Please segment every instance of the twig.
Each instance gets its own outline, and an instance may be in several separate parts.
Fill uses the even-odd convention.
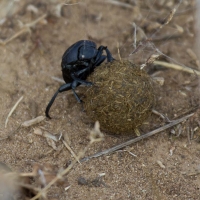
[[[102,2],[109,3],[114,5],[119,6],[126,8],[128,8],[133,9],[131,8],[135,7],[129,4],[120,2],[116,0],[108,0],[104,1],[100,1]]]
[[[6,119],[5,124],[5,129],[7,126],[8,120],[9,118],[12,114],[16,108],[23,98],[23,96],[21,97],[20,98],[15,104],[9,113]]]
[[[34,130],[34,134],[39,135],[52,140],[56,142],[60,141],[59,140],[58,136],[52,134],[47,131],[44,132],[44,134],[40,128],[33,128]]]
[[[158,29],[153,33],[149,39],[146,36],[144,32],[143,30],[143,32],[146,39],[142,41],[141,40],[136,48],[134,46],[134,51],[128,55],[131,56],[133,54],[137,53],[140,49],[144,49],[146,46],[144,45],[146,45],[151,41],[152,43],[152,39],[154,36],[156,34],[165,26],[173,19],[173,17],[181,3],[182,3],[182,0],[179,0],[179,2],[176,6],[176,7],[172,9],[169,15],[166,19],[164,23],[158,27]],[[160,53],[156,47],[155,50],[159,53]],[[152,44],[151,46],[153,46]],[[134,24],[133,25],[134,27]],[[135,41],[134,42],[135,44]]]
[[[152,108],[152,113],[161,117],[164,121],[169,123],[173,121],[169,120],[169,118],[163,114],[153,109]]]
[[[44,193],[54,184],[70,171],[74,165],[75,165],[77,161],[75,159],[67,168],[58,174],[57,175],[53,180],[52,178],[52,181],[45,187],[34,197],[29,200],[35,200],[39,198]],[[89,147],[91,143],[89,143],[85,149],[83,150],[85,151],[80,152],[77,157],[79,159],[84,155],[86,151]]]
[[[168,24],[169,24],[169,23],[172,19],[177,9],[175,8],[171,10],[170,14],[167,19],[166,22],[161,25],[151,37],[153,37],[156,33],[157,35],[157,31],[158,33],[162,28]]]
[[[0,138],[0,141],[3,140],[10,138],[12,135],[15,135],[13,134],[21,128],[21,123],[15,130],[11,132],[6,136],[4,138]]]
[[[167,129],[174,126],[187,119],[194,115],[194,113],[187,115],[179,119],[175,120],[170,123],[163,126],[148,133],[135,138],[123,143],[106,150],[103,151],[92,155],[84,158],[80,160],[82,162],[90,160],[91,158],[95,158],[104,155],[109,154],[115,151],[123,148],[127,146],[137,142],[143,139],[147,138]]]
[[[42,16],[38,18],[34,21],[30,23],[25,24],[22,29],[22,30],[19,31],[9,38],[5,40],[4,41],[0,40],[0,44],[2,45],[6,45],[8,43],[21,35],[25,32],[30,32],[30,28],[36,24],[47,16],[47,14],[46,14],[42,15]]]
[[[119,42],[117,42],[118,53],[118,57],[119,57],[121,63],[122,59],[120,53],[119,46]]]
[[[131,155],[135,157],[137,157],[137,155],[136,155],[131,152],[127,150],[120,150],[117,152],[127,152]]]
[[[35,191],[35,192],[39,192],[40,190],[40,188],[35,188],[34,186],[27,184],[18,182],[17,185],[24,188]]]
[[[142,69],[148,65],[152,65],[150,64],[154,63],[155,60],[159,58],[160,55],[154,54],[152,54],[145,62],[144,64],[140,65],[140,69]]]
[[[134,28],[134,45],[133,43],[134,50],[135,50],[137,46],[136,41],[137,43],[137,27],[135,23],[133,21],[133,24],[132,24]]]
[[[200,174],[200,171],[196,172],[194,172],[186,175],[190,176],[195,176],[199,174]]]
[[[191,144],[191,137],[190,139],[191,135],[190,137],[190,130],[188,126],[186,129],[188,139],[188,143]]]
[[[165,62],[161,61],[154,61],[154,64],[157,65],[162,65],[162,66],[178,70],[180,70],[193,74],[198,74],[196,75],[200,76],[200,71],[198,71],[194,69],[192,69],[186,66],[182,66],[175,64]]]
[[[20,125],[23,127],[28,127],[36,124],[39,123],[45,119],[47,117],[41,116],[39,116],[35,118],[24,122]]]
[[[78,158],[71,148],[67,143],[67,141],[66,143],[63,139],[62,141],[67,149],[68,149],[73,156],[79,164],[81,164]]]
[[[65,83],[65,81],[64,80],[57,77],[52,76],[51,78],[54,80],[55,80],[61,83]]]
[[[168,24],[169,24],[169,23],[172,19],[178,8],[182,2],[182,0],[179,0],[179,2],[176,6],[176,7],[171,10],[170,14],[167,18],[165,22],[165,23],[162,24],[154,33],[151,37],[153,38],[153,36],[159,32],[162,28]]]
[[[97,142],[102,141],[103,137],[100,132],[98,134],[98,127],[99,129],[98,125],[99,126],[97,122],[95,124],[94,131],[93,129],[90,133],[90,141],[88,145],[81,151],[79,153],[77,157],[77,160],[76,159],[72,161],[72,163],[64,170],[58,173],[56,177],[49,182],[48,185],[45,186],[37,195],[30,199],[31,200],[35,200],[39,198],[41,196],[54,184],[70,171],[76,163],[77,161],[78,160],[84,156],[88,148],[95,142]],[[98,138],[96,137],[99,136]]]
[[[193,50],[189,48],[186,50],[186,51],[193,60],[195,60],[197,66],[200,67],[200,62],[197,56]]]
[[[83,2],[78,2],[76,3],[64,3],[61,5],[73,6],[74,5],[81,4]]]

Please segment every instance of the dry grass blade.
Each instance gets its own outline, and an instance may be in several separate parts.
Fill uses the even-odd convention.
[[[61,82],[59,83],[64,83],[66,82],[62,79],[57,77],[52,76],[51,78],[56,81]]]
[[[179,119],[175,120],[170,123],[163,126],[148,133],[135,138],[123,143],[106,150],[103,151],[92,155],[88,157],[83,158],[81,161],[82,162],[90,160],[91,158],[95,158],[104,155],[109,154],[125,147],[137,142],[141,140],[149,137],[155,135],[155,134],[163,131],[178,124],[183,121],[184,121],[194,115],[194,113],[187,115]]]
[[[7,139],[13,136],[17,130],[18,131],[21,127],[21,123],[16,129],[11,132],[6,136],[2,138],[0,138],[0,141],[3,140]]]
[[[71,6],[79,4],[83,3],[82,2],[78,2],[76,3],[63,3],[63,5]]]
[[[22,29],[22,30],[19,31],[9,38],[5,40],[4,41],[0,40],[0,44],[3,45],[9,44],[8,43],[21,35],[26,32],[30,32],[30,28],[35,25],[42,20],[48,15],[46,14],[45,14],[43,15],[42,16],[38,18],[34,21],[30,23],[25,24]]]
[[[35,118],[27,121],[23,122],[21,126],[24,127],[28,127],[33,125],[39,123],[45,119],[45,117],[43,116],[39,116]]]
[[[160,55],[154,54],[152,54],[146,61],[144,64],[140,65],[140,69],[142,69],[148,65],[150,65],[155,62],[155,60],[159,58]]]
[[[108,3],[118,6],[131,9],[133,8],[133,6],[129,4],[117,1],[118,0],[107,0],[103,2]]]
[[[152,108],[152,113],[159,116],[160,117],[166,122],[170,123],[171,122],[173,121],[169,120],[169,118],[163,114],[153,109]]]
[[[23,97],[24,96],[20,97],[20,98],[13,107],[9,113],[6,119],[5,124],[5,129],[7,126],[8,120],[9,118],[12,114],[20,102],[22,101]]]
[[[60,139],[56,136],[54,135],[53,135],[50,133],[46,131],[45,130],[44,134],[40,128],[35,128],[34,130],[34,134],[42,136],[46,138],[48,138],[56,142]]]
[[[96,121],[94,129],[90,131],[90,141],[86,147],[81,151],[79,153],[76,159],[64,170],[58,173],[56,177],[49,182],[36,196],[30,199],[31,200],[35,200],[42,196],[47,193],[45,192],[54,184],[58,181],[72,169],[75,164],[76,164],[77,160],[80,160],[85,154],[88,148],[95,142],[97,142],[102,141],[103,137],[103,136],[99,130],[99,123],[97,122]]]
[[[121,55],[120,55],[119,42],[117,42],[118,55],[118,56],[120,60],[121,63],[122,60]]]
[[[69,145],[63,140],[62,141],[67,149],[68,149],[73,156],[79,164],[81,164],[78,158]]]
[[[186,50],[186,51],[191,58],[195,61],[197,66],[200,67],[200,62],[197,56],[193,50],[189,48]]]
[[[162,28],[168,24],[169,24],[169,23],[173,18],[173,17],[181,3],[182,3],[182,0],[180,0],[176,7],[171,10],[170,14],[167,18],[166,20],[157,30],[151,37],[154,38],[152,37],[158,33],[156,32],[159,32]]]
[[[34,197],[29,200],[35,200],[39,198],[41,196],[43,196],[48,189],[59,180],[60,180],[60,178],[67,174],[73,167],[76,163],[78,161],[74,160],[67,168],[58,174],[57,175],[53,180],[52,178],[52,181],[45,187]],[[90,143],[83,151],[78,154],[77,159],[79,159],[83,156],[90,145]]]
[[[194,70],[196,69],[192,69],[190,68],[185,66],[181,66],[176,64],[169,63],[161,61],[154,61],[155,66],[156,65],[160,65],[165,67],[174,69],[183,71],[193,74],[198,74],[196,75],[200,76],[200,71]]]

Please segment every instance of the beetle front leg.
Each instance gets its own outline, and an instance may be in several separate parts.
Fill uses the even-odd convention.
[[[96,60],[94,68],[98,67],[102,62],[105,62],[103,61],[107,58],[106,57],[105,55],[101,55],[101,57],[100,58]]]
[[[67,83],[69,84],[65,84],[60,87],[56,93],[55,93],[50,101],[47,106],[45,111],[46,117],[48,117],[50,120],[51,118],[49,115],[49,111],[56,98],[58,94],[59,93],[69,90],[72,88],[71,83]]]
[[[105,48],[107,56],[107,61],[109,62],[113,62],[111,61],[115,60],[112,56],[112,55],[106,46],[106,50]]]
[[[87,72],[89,70],[85,70],[88,68],[81,70],[75,73],[71,73],[71,78],[75,81],[81,84],[88,86],[92,86],[94,84],[91,82],[89,82],[81,79],[76,76],[79,76],[83,73]]]
[[[100,65],[106,58],[106,56],[102,55],[104,50],[105,50],[108,48],[104,46],[100,46],[98,49],[98,52],[96,56],[95,65],[94,63],[95,67]]]
[[[79,97],[75,91],[76,87],[79,85],[80,85],[77,81],[73,81],[72,84],[72,90],[74,94],[75,97],[79,103],[82,103],[81,99]]]
[[[108,49],[106,49],[108,48],[104,46],[100,46],[98,49],[98,52],[96,58],[95,65],[97,66],[101,64],[100,60],[102,59],[103,61],[102,62],[106,59],[104,59],[101,57],[105,55],[102,55],[102,54],[105,49],[107,56],[103,58],[105,58],[107,57],[107,62],[111,62],[115,59],[112,57],[112,55]]]

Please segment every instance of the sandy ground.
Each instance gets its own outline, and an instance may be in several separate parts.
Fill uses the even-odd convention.
[[[175,9],[178,1],[114,1],[122,4],[114,5],[109,2],[86,0],[76,5],[76,1],[68,1],[71,5],[61,5],[62,1],[55,0],[50,2],[29,0],[25,2],[17,1],[12,5],[6,1],[1,1],[0,6],[1,19],[6,18],[6,22],[1,21],[0,30],[0,40],[5,41],[23,29],[24,33],[5,44],[0,45],[0,81],[0,161],[13,170],[20,173],[31,172],[35,163],[45,165],[56,166],[60,169],[67,168],[74,158],[64,145],[61,140],[53,144],[44,137],[34,134],[37,131],[58,135],[62,134],[65,140],[76,154],[84,149],[89,142],[89,132],[94,127],[70,91],[59,94],[50,112],[52,119],[45,119],[40,123],[26,128],[18,126],[23,122],[44,115],[45,108],[54,93],[62,83],[53,79],[52,76],[62,80],[60,64],[63,53],[70,45],[81,39],[91,39],[99,45],[106,45],[118,60],[118,46],[122,58],[138,64],[145,63],[149,56],[156,53],[156,48],[169,57],[161,56],[159,60],[190,67],[197,70],[199,64],[194,52],[195,40],[195,1],[183,0],[170,23],[165,26],[160,30],[159,28],[165,21],[174,7]],[[195,200],[200,199],[200,156],[199,109],[199,80],[197,74],[152,65],[145,68],[151,76],[164,78],[164,85],[158,88],[156,110],[173,120],[194,112],[195,116],[182,123],[156,135],[108,155],[95,158],[81,164],[75,164],[66,176],[67,181],[61,186],[56,184],[48,190],[47,199],[108,199],[157,200],[162,199]],[[105,134],[105,140],[91,145],[84,156],[88,156],[133,138],[136,135],[118,136]],[[159,116],[152,115],[140,129],[141,134],[162,126],[166,123]],[[134,34],[133,21],[137,26],[137,41],[144,39],[145,34],[149,38],[143,41],[142,46],[137,53],[129,56],[133,50]],[[6,129],[5,122],[9,112],[14,105],[23,95],[23,98],[9,119]],[[40,187],[39,183],[30,178],[30,184],[36,187]],[[84,88],[77,89],[80,96],[84,97]],[[13,199],[23,199],[14,192]],[[30,24],[42,16],[43,18],[33,25]],[[30,195],[26,194],[26,198],[31,199]]]

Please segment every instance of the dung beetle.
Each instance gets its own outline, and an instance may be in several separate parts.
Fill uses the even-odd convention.
[[[75,91],[76,87],[82,84],[87,86],[91,86],[93,84],[90,82],[86,81],[87,77],[93,72],[95,68],[101,64],[107,57],[107,62],[112,62],[114,59],[109,51],[106,46],[100,46],[97,50],[97,48],[96,44],[92,41],[88,40],[80,40],[69,47],[65,52],[62,57],[62,60],[61,65],[63,78],[66,83],[60,87],[54,95],[48,104],[45,111],[46,117],[51,118],[49,115],[49,111],[54,101],[58,94],[68,90],[72,89],[73,92],[75,97],[80,104],[82,102]],[[106,51],[106,55],[102,55],[104,50]]]

